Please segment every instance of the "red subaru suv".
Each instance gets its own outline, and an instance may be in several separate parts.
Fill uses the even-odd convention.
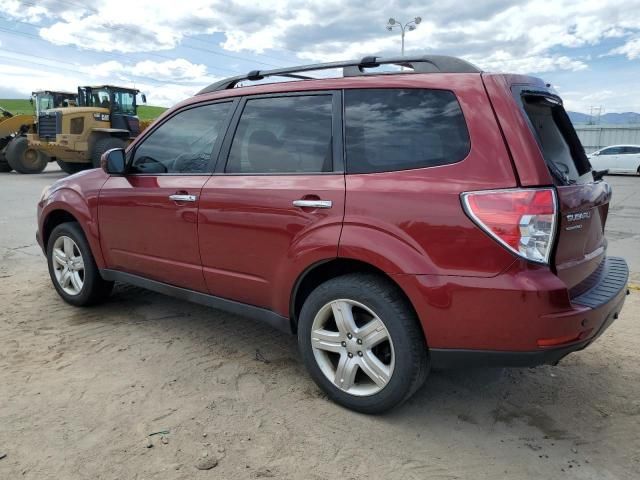
[[[559,98],[542,80],[526,76],[484,73],[464,60],[442,56],[365,59],[250,73],[216,83],[169,110],[127,148],[104,153],[101,168],[75,174],[46,188],[38,205],[38,241],[45,252],[53,285],[65,302],[82,307],[105,299],[116,280],[255,318],[297,336],[302,359],[316,383],[337,403],[361,412],[378,413],[402,403],[421,386],[430,369],[469,365],[528,366],[553,363],[593,342],[619,314],[627,292],[628,267],[623,259],[607,256],[604,230],[612,189],[593,171]],[[307,72],[343,68],[340,78],[310,78]],[[293,81],[245,85],[274,76],[294,77]]]

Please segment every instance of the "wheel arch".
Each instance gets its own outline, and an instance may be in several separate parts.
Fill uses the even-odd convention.
[[[78,223],[88,243],[95,261],[99,268],[105,268],[105,263],[101,251],[98,227],[87,204],[78,193],[70,189],[65,188],[55,192],[43,208],[39,223],[39,229],[43,247],[46,253],[47,244],[52,230],[58,225],[68,221],[72,221]]]
[[[338,257],[316,262],[303,271],[298,277],[292,289],[289,308],[292,332],[297,332],[298,317],[304,301],[313,290],[322,283],[334,278],[351,273],[368,273],[377,275],[389,282],[396,288],[413,312],[426,341],[426,333],[414,304],[407,293],[393,277],[374,265],[358,259]]]
[[[71,222],[75,222],[82,226],[75,216],[66,210],[62,209],[56,209],[49,212],[43,220],[42,229],[42,240],[44,248],[46,249],[49,239],[54,228],[61,224]]]

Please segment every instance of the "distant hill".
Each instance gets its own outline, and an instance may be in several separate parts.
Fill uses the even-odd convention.
[[[604,125],[617,125],[640,124],[640,114],[633,112],[626,112],[622,113],[608,113],[600,116],[599,118],[599,124]],[[582,113],[569,111],[568,114],[573,124],[588,124],[592,122],[592,119],[590,115]],[[598,121],[594,116],[593,121]]]
[[[33,108],[28,99],[0,99],[0,106],[14,114],[33,114]],[[167,109],[163,107],[143,105],[138,107],[138,115],[141,120],[152,120],[156,118]]]

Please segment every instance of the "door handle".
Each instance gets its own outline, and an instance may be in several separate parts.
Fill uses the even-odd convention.
[[[332,200],[293,200],[293,206],[303,208],[320,208],[327,209],[332,207]]]
[[[171,200],[178,202],[195,202],[197,198],[196,195],[182,194],[174,194],[167,197]]]

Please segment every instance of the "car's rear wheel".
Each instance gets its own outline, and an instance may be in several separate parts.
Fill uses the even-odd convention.
[[[74,222],[59,224],[53,230],[47,243],[47,257],[50,276],[55,288],[60,296],[68,303],[78,306],[84,306],[97,303],[105,299],[110,294],[114,282],[108,282],[102,279],[84,234],[78,223]]]
[[[298,326],[298,341],[304,362],[312,377],[331,399],[348,408],[365,413],[381,413],[404,402],[421,386],[428,372],[428,356],[423,334],[413,310],[396,286],[382,277],[368,274],[350,274],[327,281],[314,290],[305,301],[301,311]]]

